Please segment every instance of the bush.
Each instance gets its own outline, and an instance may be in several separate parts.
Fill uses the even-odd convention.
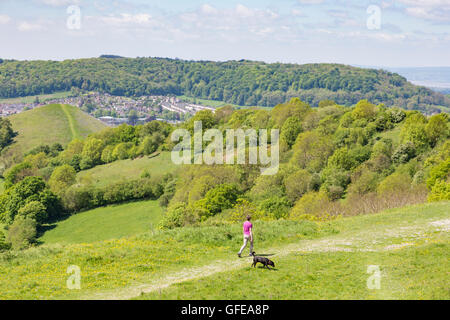
[[[68,188],[62,197],[62,201],[65,211],[70,212],[76,212],[93,207],[93,202],[92,204],[93,196],[93,188],[89,186],[74,185]]]
[[[241,198],[237,200],[234,206],[223,219],[229,222],[234,223],[241,222],[245,221],[247,216],[251,216],[252,220],[260,220],[266,218],[270,219],[272,217],[271,214],[266,214],[256,208],[253,204],[246,200]]]
[[[441,180],[441,181],[436,182],[433,187],[430,194],[429,193],[428,201],[431,202],[446,200],[450,200],[450,183]]]
[[[170,206],[164,216],[159,225],[159,229],[171,229],[191,225],[197,222],[197,218],[190,209],[188,209],[186,203],[179,202]]]
[[[202,220],[206,220],[208,217],[213,216],[225,209],[231,208],[237,200],[238,192],[236,186],[229,184],[221,184],[208,191],[203,199],[197,201],[194,205],[195,210],[197,211],[199,216]]]
[[[445,181],[446,180],[447,180],[450,173],[450,157],[444,161],[437,165],[432,168],[429,173],[429,177],[427,180],[427,187],[431,190],[436,183],[437,182],[441,180]]]
[[[262,201],[259,205],[259,210],[263,212],[265,216],[270,216],[276,219],[285,218],[289,215],[289,211],[291,207],[289,200],[285,197],[279,198],[281,197],[272,197]]]
[[[9,244],[6,240],[6,238],[3,232],[3,231],[0,230],[0,252],[5,251],[10,249],[11,247],[10,242]]]
[[[287,176],[284,183],[287,197],[292,204],[304,194],[309,191],[310,186],[312,177],[308,171],[304,170],[300,170],[296,172]]]
[[[396,172],[389,176],[384,179],[379,185],[376,192],[380,195],[386,195],[405,192],[411,190],[411,178],[408,174],[400,173]]]
[[[7,240],[11,245],[13,249],[18,250],[24,249],[28,247],[35,241],[37,232],[36,231],[36,221],[29,218],[25,218],[21,216],[17,216],[12,225],[8,228]]]
[[[289,218],[293,220],[308,220],[310,216],[318,217],[327,215],[326,209],[329,204],[328,198],[326,194],[322,192],[309,192],[297,201],[295,205],[290,212]]]
[[[413,143],[408,141],[404,144],[400,145],[395,151],[392,156],[392,161],[395,163],[405,163],[407,162],[415,156],[416,152],[416,151],[415,147]]]

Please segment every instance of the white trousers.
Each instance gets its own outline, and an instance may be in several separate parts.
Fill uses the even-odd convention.
[[[239,253],[240,254],[242,254],[243,251],[247,245],[250,239],[250,235],[244,235],[244,241],[243,245],[240,250]],[[253,241],[250,241],[250,254],[252,254],[253,250]]]

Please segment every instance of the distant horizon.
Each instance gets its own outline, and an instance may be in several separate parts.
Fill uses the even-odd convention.
[[[250,59],[246,58],[236,59],[219,60],[209,59],[191,59],[178,57],[160,56],[124,56],[119,54],[111,53],[106,53],[95,56],[85,56],[62,58],[56,59],[58,58],[47,59],[43,58],[33,59],[19,59],[12,57],[6,57],[0,56],[0,59],[6,60],[25,61],[57,61],[59,62],[67,60],[91,59],[95,58],[99,58],[104,55],[113,56],[117,56],[117,58],[125,58],[130,59],[145,58],[166,59],[170,59],[174,60],[177,59],[187,61],[192,61],[199,62],[203,61],[218,62],[239,61],[243,60],[255,62],[260,62],[270,64],[280,63],[285,64],[296,64],[300,65],[309,64],[337,64],[350,66],[360,68],[371,68],[380,69],[384,68],[407,69],[412,69],[416,68],[420,69],[443,68],[450,68],[450,65],[423,66],[415,65],[410,66],[378,65],[365,65],[351,64],[340,62],[328,62],[324,61],[318,62],[304,62],[282,61],[269,61]]]

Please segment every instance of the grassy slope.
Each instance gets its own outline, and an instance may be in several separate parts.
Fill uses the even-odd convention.
[[[272,258],[277,264],[277,272],[249,268],[251,259],[238,259],[235,254],[241,244],[241,225],[218,227],[184,228],[170,231],[154,230],[141,236],[84,244],[58,245],[46,245],[21,252],[0,254],[0,273],[8,276],[0,278],[1,298],[17,299],[76,298],[134,298],[142,292],[161,289],[161,296],[151,293],[143,298],[207,297],[265,299],[272,290],[272,298],[336,298],[338,294],[342,297],[365,298],[443,297],[449,299],[448,292],[442,290],[448,283],[446,271],[450,266],[445,254],[449,238],[447,233],[431,227],[430,223],[450,218],[450,202],[444,202],[403,208],[379,214],[354,217],[318,224],[310,222],[299,223],[284,221],[254,223],[256,235],[255,245],[258,253],[275,254]],[[367,277],[366,270],[368,264],[380,265],[382,272],[382,290],[376,292],[364,290]],[[66,289],[67,267],[76,264],[82,269],[82,290],[70,290]],[[244,282],[256,290],[244,293],[241,286]],[[393,249],[400,248],[405,242],[412,245],[403,249],[387,251],[383,249],[389,246]],[[226,287],[226,291],[217,291],[218,287]],[[269,290],[255,289],[258,285]],[[203,280],[192,280],[209,276]],[[230,280],[230,285],[223,282]]]
[[[138,234],[146,232],[154,228],[162,217],[162,210],[157,201],[142,201],[99,208],[76,214],[50,227],[55,227],[47,232],[38,240],[46,244],[53,243],[86,243],[124,237]]]
[[[153,176],[158,176],[170,172],[172,172],[178,168],[171,160],[171,152],[163,152],[155,157],[150,158],[148,157],[144,157],[133,160],[129,159],[125,160],[116,161],[112,163],[95,167],[89,170],[79,172],[77,176],[78,181],[87,180],[98,186],[103,186],[124,180],[139,178],[145,169]]]
[[[46,94],[30,96],[14,98],[4,98],[0,99],[0,103],[7,103],[11,104],[18,103],[34,103],[37,96],[41,102],[44,101],[51,99],[57,99],[69,97],[72,93],[69,91],[65,91],[63,92],[58,92],[50,94]]]
[[[20,152],[25,152],[41,144],[52,144],[58,142],[64,145],[70,142],[73,138],[80,137],[85,137],[89,134],[107,127],[103,123],[88,115],[83,112],[78,108],[72,106],[55,104],[37,108],[32,110],[13,115],[9,117],[12,123],[13,129],[19,133],[15,140],[17,141],[10,147]]]

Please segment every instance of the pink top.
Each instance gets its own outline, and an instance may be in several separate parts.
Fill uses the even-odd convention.
[[[243,225],[244,235],[250,235],[250,230],[252,227],[252,223],[249,221],[245,221]]]

